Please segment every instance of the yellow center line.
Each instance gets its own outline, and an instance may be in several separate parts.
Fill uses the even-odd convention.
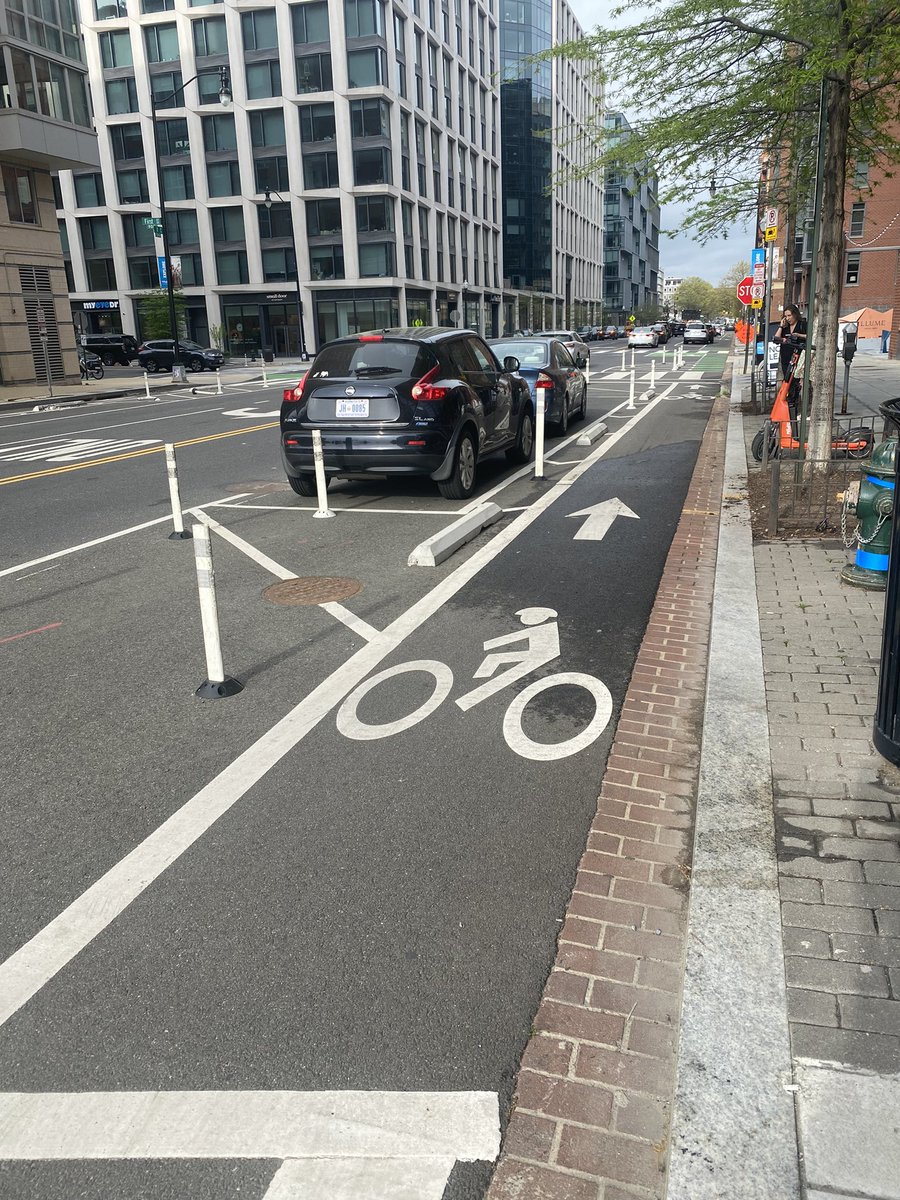
[[[0,486],[30,480],[42,478],[162,452],[165,446],[161,444],[156,446],[91,460],[84,462],[6,477],[0,477]],[[271,421],[266,423],[175,442],[176,449],[248,433],[277,427],[279,423]]]

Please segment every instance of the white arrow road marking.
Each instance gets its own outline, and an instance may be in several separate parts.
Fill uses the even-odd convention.
[[[0,1160],[277,1159],[283,1163],[266,1192],[267,1200],[409,1200],[440,1200],[455,1161],[494,1161],[500,1149],[498,1096],[492,1092],[264,1091],[0,1093]]]
[[[602,540],[617,516],[622,516],[637,519],[641,518],[617,498],[612,498],[568,515],[572,517],[586,517],[587,519],[574,536],[574,540]]]
[[[280,410],[263,411],[263,412],[250,408],[243,408],[243,409],[223,411],[222,415],[240,418],[271,417],[275,417],[280,415]]]

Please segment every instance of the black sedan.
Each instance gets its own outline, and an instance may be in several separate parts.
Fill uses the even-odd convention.
[[[219,349],[205,348],[192,341],[186,340],[178,340],[180,361],[191,371],[214,370],[224,365],[224,355]],[[174,343],[172,339],[145,341],[138,349],[138,364],[150,373],[154,373],[162,369],[171,369],[174,362]]]
[[[494,339],[489,343],[498,359],[513,357],[519,360],[519,374],[527,381],[534,403],[535,413],[539,408],[539,400],[543,403],[546,422],[561,436],[567,432],[569,420],[586,416],[586,381],[567,348],[561,341],[550,338]]]

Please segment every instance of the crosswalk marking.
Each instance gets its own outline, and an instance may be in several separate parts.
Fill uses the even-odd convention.
[[[103,457],[109,454],[161,444],[161,439],[44,438],[30,443],[11,443],[4,447],[0,445],[0,461],[13,462],[47,461],[53,463],[77,462],[94,457]]]

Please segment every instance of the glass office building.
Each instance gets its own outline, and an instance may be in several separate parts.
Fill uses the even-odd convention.
[[[644,320],[654,316],[661,303],[659,265],[659,227],[660,215],[657,178],[654,169],[648,163],[641,172],[631,168],[610,169],[606,175],[604,197],[605,228],[604,241],[604,301],[606,314],[613,323],[625,323],[633,314]],[[627,134],[631,127],[621,113],[610,113],[605,118],[607,129],[615,135]]]

